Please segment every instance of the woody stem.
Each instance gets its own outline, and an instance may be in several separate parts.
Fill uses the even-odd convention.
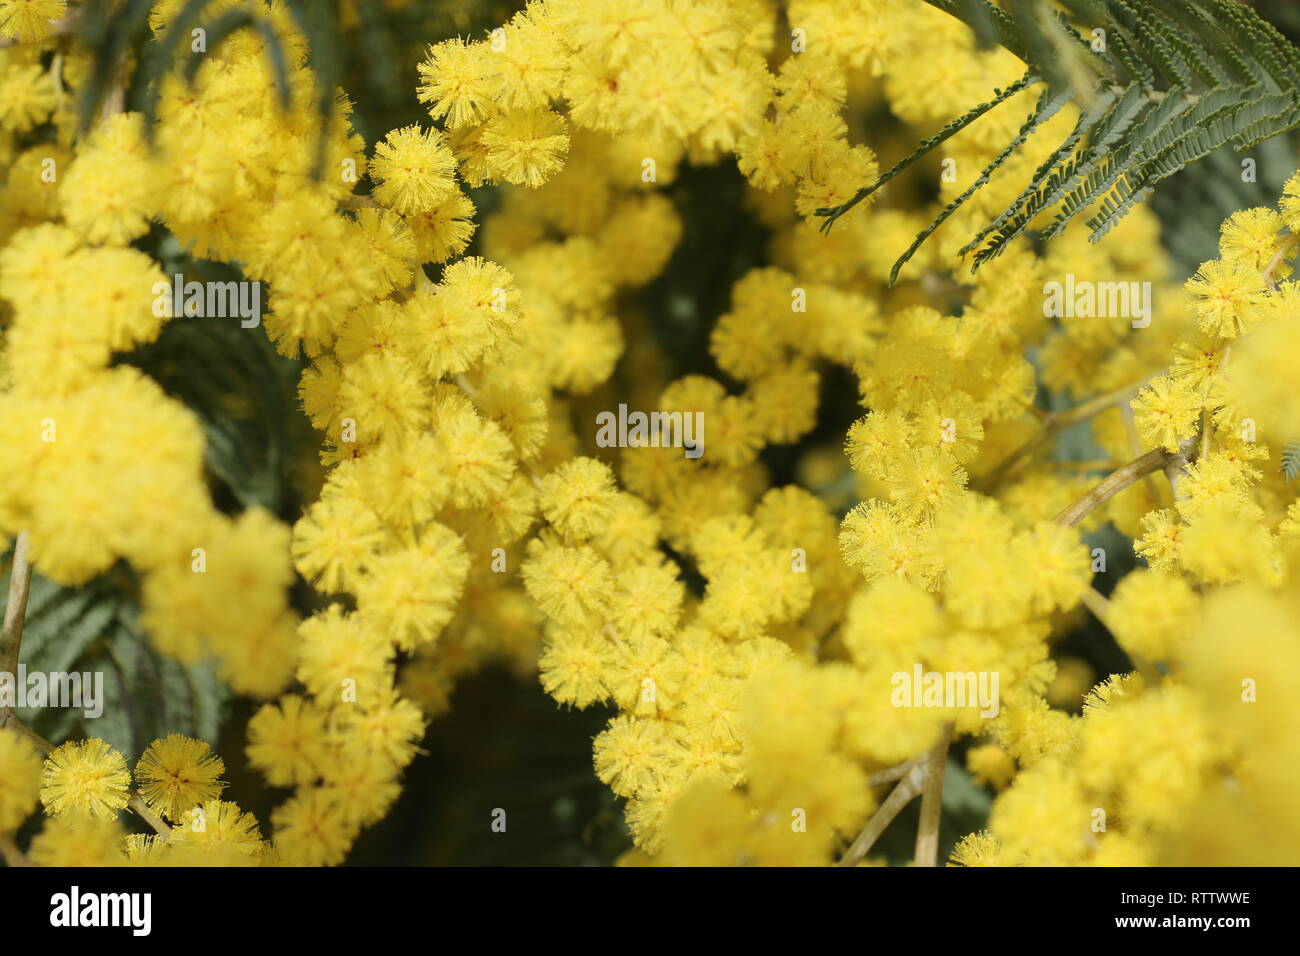
[[[1095,486],[1087,493],[1056,516],[1055,522],[1071,527],[1075,526],[1107,499],[1147,475],[1163,469],[1175,456],[1163,449],[1154,449],[1113,472]]]
[[[27,867],[32,865],[16,844],[11,834],[0,833],[0,855],[4,860],[7,867]]]
[[[840,867],[854,866],[863,858],[900,812],[913,798],[922,792],[925,773],[922,765],[915,763],[868,821],[838,863]]]
[[[1102,395],[1064,410],[1046,413],[1042,417],[1043,429],[977,482],[978,487],[986,489],[996,486],[1003,480],[1021,470],[1032,458],[1036,452],[1067,428],[1091,418],[1100,413],[1123,403],[1137,393],[1144,382],[1139,382]]]
[[[15,540],[7,599],[2,626],[0,630],[0,673],[17,674],[23,628],[30,584],[31,569],[28,557],[29,537],[24,529]],[[0,728],[16,720],[12,708],[0,708]]]
[[[948,750],[954,726],[950,723],[944,727],[939,739],[928,755],[924,765],[924,778],[920,819],[915,846],[914,866],[932,867],[937,865],[944,779]]]

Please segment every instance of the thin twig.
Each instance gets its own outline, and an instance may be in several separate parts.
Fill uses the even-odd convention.
[[[950,722],[944,728],[938,741],[927,756],[924,767],[924,778],[920,819],[915,845],[914,866],[933,867],[937,865],[943,789],[948,750],[954,727]]]
[[[34,747],[44,755],[52,753],[55,748],[49,741],[29,728],[23,723],[11,712],[8,716],[7,722],[0,725],[16,732],[27,739]]]
[[[911,800],[922,792],[925,775],[924,768],[919,764],[914,764],[864,826],[837,865],[843,867],[855,866],[868,852],[898,814]]]
[[[918,762],[920,758],[914,758],[895,766],[875,773],[868,776],[867,782],[870,787],[878,786],[898,780],[907,774]]]
[[[1045,463],[1045,467],[1058,471],[1094,472],[1107,470],[1112,464],[1112,460],[1108,458],[1086,460],[1053,460]]]
[[[170,839],[171,830],[166,823],[148,808],[138,790],[133,788],[128,793],[128,806],[135,812],[166,842]],[[49,741],[29,728],[15,716],[10,716],[8,724],[9,728],[23,735],[46,756],[55,749]]]
[[[464,373],[457,373],[454,378],[455,383],[461,390],[465,392],[472,401],[478,402],[480,398],[479,393],[469,381]]]
[[[990,489],[1021,470],[1032,458],[1036,452],[1067,428],[1087,420],[1104,411],[1124,403],[1141,389],[1145,380],[1102,395],[1064,410],[1042,414],[1043,430],[1037,434],[990,471],[975,482],[979,489]]]
[[[1094,588],[1090,586],[1081,593],[1081,601],[1093,615],[1109,632],[1113,633],[1109,620],[1109,600]]]
[[[129,795],[128,806],[152,828],[163,842],[170,842],[171,828],[148,807],[137,790],[132,789]]]
[[[123,80],[119,77],[104,96],[99,119],[101,124],[117,114],[124,112],[125,106],[125,88]]]
[[[341,199],[339,205],[341,208],[354,211],[362,209],[386,209],[370,195],[351,194]]]
[[[3,858],[7,867],[28,867],[32,865],[19,848],[10,834],[0,833],[0,854]]]
[[[1120,491],[1147,475],[1160,470],[1175,456],[1164,449],[1154,449],[1113,472],[1095,486],[1085,495],[1058,514],[1055,519],[1057,523],[1073,527],[1105,501]]]
[[[1130,650],[1116,632],[1111,622],[1110,611],[1110,601],[1094,588],[1090,587],[1081,594],[1081,601],[1098,621],[1112,636],[1128,656],[1136,669],[1149,686],[1155,686],[1160,680],[1161,676],[1159,671],[1150,660]]]
[[[1136,428],[1134,412],[1131,404],[1125,404],[1120,409],[1126,435],[1132,456],[1136,457],[1141,455],[1143,446]],[[1145,480],[1155,501],[1163,501],[1162,487],[1157,481],[1154,474],[1146,476]]]
[[[1169,483],[1175,503],[1183,499],[1179,491],[1179,483],[1189,463],[1188,455],[1180,453],[1174,455],[1164,464],[1163,469]]]
[[[17,674],[21,642],[30,585],[31,567],[28,559],[29,539],[27,530],[21,530],[15,539],[8,592],[2,627],[0,627],[0,673]],[[0,708],[0,728],[15,719],[11,707]]]
[[[50,69],[50,76],[56,95],[57,108],[61,108],[65,97],[65,91],[63,77],[64,54],[58,51],[52,58]]]
[[[1293,251],[1297,243],[1300,239],[1300,235],[1293,236],[1281,246],[1272,258],[1264,271],[1263,276],[1266,285],[1270,292],[1277,293],[1277,285],[1273,275],[1278,268],[1288,252]]]

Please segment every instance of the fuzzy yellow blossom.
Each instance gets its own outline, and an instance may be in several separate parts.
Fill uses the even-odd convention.
[[[187,811],[218,796],[224,783],[218,779],[224,771],[224,763],[214,754],[206,743],[173,733],[164,739],[154,741],[136,764],[135,773],[144,801],[169,820],[180,821]]]
[[[522,570],[525,586],[544,612],[561,624],[590,625],[593,616],[608,604],[612,586],[609,565],[590,547],[567,547],[556,544],[533,546],[540,543],[536,542],[530,545],[531,553]]]
[[[113,815],[103,819],[72,815],[63,815],[48,819],[42,831],[33,838],[30,850],[30,861],[37,866],[53,867],[124,866],[126,859],[122,849],[125,833]]]
[[[1005,853],[1042,865],[1062,865],[1081,859],[1085,850],[1085,840],[1092,820],[1090,807],[1084,797],[1082,788],[1066,767],[1055,761],[1044,761],[1020,776],[998,801],[990,821],[990,832],[1001,841]]]
[[[990,785],[999,790],[1004,788],[1015,776],[1015,762],[1007,752],[995,744],[987,744],[971,748],[967,754],[967,766],[975,780],[980,783]]]
[[[957,499],[967,480],[966,472],[944,451],[935,449],[918,450],[898,462],[887,477],[891,497],[909,517],[916,519],[929,519]]]
[[[272,812],[272,822],[276,830],[275,847],[286,863],[300,865],[317,866],[341,863],[358,829],[356,824],[349,820],[343,807],[335,796],[323,788],[303,789]]]
[[[1293,391],[1285,387],[1292,373],[1289,360],[1300,343],[1300,322],[1293,317],[1269,322],[1242,340],[1235,351],[1225,373],[1231,396],[1246,413],[1258,420],[1261,427],[1278,441],[1300,433],[1300,404]]]
[[[41,760],[34,747],[13,729],[0,729],[0,833],[9,833],[16,829],[36,807],[40,788],[41,776]]]
[[[1189,387],[1177,380],[1163,377],[1152,381],[1133,401],[1135,424],[1144,439],[1169,451],[1177,451],[1180,443],[1191,435],[1201,404],[1200,399]]]
[[[941,622],[934,599],[924,591],[901,577],[892,575],[883,577],[856,597],[851,607],[843,639],[855,661],[865,666],[879,659],[908,664],[917,657],[924,642],[938,633]]]
[[[384,633],[400,647],[409,649],[420,643],[435,639],[452,616],[455,601],[463,587],[468,569],[468,560],[461,537],[447,528],[436,525],[428,529],[418,548],[390,552],[372,561],[366,575],[359,580],[357,587],[357,604],[362,621]]]
[[[545,518],[562,533],[580,540],[596,534],[609,517],[616,492],[613,473],[609,467],[593,459],[576,458],[542,480],[539,505]]]
[[[1233,338],[1252,325],[1265,289],[1265,283],[1257,265],[1236,260],[1215,260],[1203,264],[1195,277],[1187,282],[1187,290],[1196,300],[1194,307],[1202,331],[1225,338]]]
[[[172,829],[170,839],[175,843],[194,845],[206,848],[231,848],[243,857],[256,859],[261,856],[264,848],[256,819],[251,813],[242,811],[238,804],[212,799],[204,801],[193,808],[188,817],[175,825]]]
[[[287,695],[278,705],[266,704],[250,720],[248,754],[251,762],[265,774],[269,782],[279,786],[309,783],[319,777],[319,766],[325,755],[325,714],[318,707],[296,695]]]
[[[4,0],[0,5],[0,35],[14,38],[21,42],[32,42],[44,39],[52,30],[53,22],[61,18],[66,10],[66,0]]]
[[[569,147],[569,139],[563,117],[550,110],[531,109],[503,113],[488,122],[481,135],[485,162],[494,175],[510,183],[538,186],[558,170]]]
[[[391,132],[376,148],[369,171],[378,184],[374,193],[379,200],[403,215],[427,212],[456,189],[453,175],[456,161],[436,130],[420,130],[414,126]]]
[[[1220,234],[1220,250],[1225,258],[1239,259],[1261,271],[1269,266],[1282,245],[1281,232],[1283,225],[1282,217],[1275,210],[1265,207],[1256,207],[1235,213],[1222,223]]]
[[[599,633],[581,628],[563,630],[550,635],[539,663],[542,686],[559,702],[583,708],[608,697],[609,692],[605,685],[605,677],[612,663],[614,648],[610,641]]]
[[[595,763],[597,775],[613,789],[615,793],[624,796],[633,796],[654,782],[654,768],[669,744],[661,726],[653,721],[624,716],[615,719],[595,740]]]
[[[302,645],[297,674],[299,681],[321,702],[353,702],[372,699],[383,689],[392,684],[392,645],[384,632],[368,626],[355,614],[345,614],[338,605],[332,605],[325,613],[306,620],[300,626]]]
[[[127,803],[131,776],[122,756],[97,737],[82,741],[63,744],[46,757],[41,782],[40,794],[42,804],[55,816],[80,815],[102,820],[112,820]]]
[[[560,706],[608,708],[592,747],[594,775],[620,799],[635,862],[675,865],[827,865],[848,854],[902,764],[904,788],[954,740],[976,784],[997,791],[986,826],[956,844],[954,865],[1143,865],[1162,862],[1277,862],[1296,844],[1294,766],[1296,507],[1275,458],[1300,432],[1294,377],[1300,173],[1276,205],[1235,211],[1220,227],[1218,256],[1190,278],[1141,205],[1093,243],[1083,216],[1046,242],[1017,240],[975,272],[961,268],[960,244],[1002,213],[1081,116],[1072,103],[1005,155],[1043,90],[1037,82],[949,137],[935,196],[891,184],[823,230],[819,211],[850,199],[892,159],[1021,76],[1025,65],[920,0],[531,0],[503,21],[475,2],[434,18],[478,39],[435,33],[412,75],[420,117],[354,102],[355,75],[315,97],[317,51],[282,3],[220,0],[212,14],[255,16],[196,59],[193,77],[158,77],[156,115],[123,110],[112,94],[83,129],[77,107],[96,80],[91,59],[58,0],[0,0],[0,278],[4,331],[0,370],[0,540],[24,540],[43,587],[109,591],[169,668],[209,666],[232,692],[261,701],[247,726],[247,763],[282,795],[263,823],[222,797],[224,762],[199,741],[173,734],[151,744],[135,763],[139,796],[172,824],[169,834],[128,834],[114,818],[131,800],[127,761],[99,740],[62,744],[43,766],[18,737],[0,730],[0,834],[20,828],[39,794],[48,818],[26,853],[36,864],[334,865],[397,804],[429,718],[449,707],[458,680],[489,663],[541,686]],[[1069,274],[1114,284],[1152,281],[1157,321],[1044,314],[1044,281]],[[602,449],[592,416],[622,406],[704,419],[698,460],[669,447]],[[154,305],[153,287],[179,273],[258,284],[263,307],[251,326]],[[943,698],[903,707],[896,682],[914,670],[999,677],[997,716]],[[1091,674],[1077,665],[1084,598],[1143,676],[1112,674],[1074,709]],[[1100,599],[1111,549],[1079,538],[1111,523],[1146,562]],[[1151,448],[1179,455],[1098,504],[1097,482]],[[149,63],[186,4],[152,4],[138,60]],[[893,263],[943,206],[950,219],[894,278]],[[281,373],[296,377],[303,422],[279,412]],[[40,641],[50,606],[33,579],[30,637]],[[342,29],[389,14],[345,8]],[[898,863],[877,846],[846,863]],[[985,186],[962,207],[946,205],[976,181]]]
[[[1017,858],[1006,855],[997,839],[987,832],[981,831],[965,836],[954,848],[949,865],[963,867],[977,867],[1002,866],[1017,863]]]
[[[1196,622],[1197,598],[1190,584],[1176,575],[1138,569],[1123,578],[1111,600],[1109,621],[1124,649],[1151,661],[1167,660],[1179,653],[1179,645],[1187,639],[1191,626]]]
[[[450,127],[457,128],[476,122],[488,111],[490,103],[487,81],[487,62],[483,55],[482,44],[471,44],[458,38],[445,41],[431,48],[428,58],[419,65],[419,73],[423,81],[418,91],[421,101],[429,104],[429,110],[434,119],[445,119]]]

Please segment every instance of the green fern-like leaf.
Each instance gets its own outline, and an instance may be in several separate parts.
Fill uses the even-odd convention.
[[[79,735],[99,737],[132,759],[154,740],[170,733],[181,733],[216,743],[229,695],[210,662],[188,667],[162,656],[150,647],[137,622],[138,610],[130,593],[135,589],[129,574],[116,569],[80,587],[62,587],[33,572],[21,647],[21,661],[25,674],[80,674],[98,682],[103,696],[95,702],[99,716],[87,716],[83,706],[62,707],[51,701],[44,707],[18,707],[17,717],[54,744]]]
[[[1024,123],[1016,137],[989,163],[973,183],[940,213],[931,225],[920,233],[909,248],[892,267],[889,281],[891,285],[895,282],[899,271],[936,229],[990,179],[993,173],[1014,154],[1037,126],[1060,110],[1068,100],[1068,95],[1061,93],[1050,95],[1045,92],[1028,120]]]
[[[881,176],[876,182],[862,189],[853,197],[834,209],[817,211],[827,217],[821,228],[823,232],[829,230],[836,220],[926,155],[934,148],[962,130],[1000,104],[1039,81],[1039,77],[1031,72],[1003,90],[994,89],[994,98],[976,106],[947,124],[936,134],[923,142],[909,155],[898,162]]]
[[[1059,0],[1067,15],[1058,15],[1041,0],[1008,0],[1005,10],[982,0],[926,0],[1022,58],[1028,66],[1025,76],[1016,86],[955,120],[879,179],[839,206],[820,210],[826,227],[956,132],[1016,93],[1041,83],[1049,92],[1007,148],[1014,153],[1055,111],[1042,108],[1055,95],[1069,95],[1082,109],[1077,126],[1050,154],[1012,203],[966,245],[976,270],[1049,215],[1042,238],[1058,236],[1077,216],[1088,214],[1092,241],[1097,241],[1162,182],[1227,145],[1244,150],[1300,126],[1300,50],[1250,8],[1234,0]],[[943,221],[988,182],[988,174],[1010,156],[1002,155],[920,235],[895,266],[893,276]]]
[[[172,395],[194,411],[205,429],[207,465],[233,500],[225,503],[242,508],[260,506],[285,515],[292,514],[288,462],[291,429],[307,425],[295,409],[294,385],[300,364],[278,355],[261,329],[246,329],[233,319],[183,318],[170,321],[157,341],[128,354],[126,360],[148,372]]]
[[[1281,470],[1287,481],[1294,480],[1300,473],[1300,441],[1295,441],[1287,444],[1283,450]]]
[[[79,30],[82,39],[94,52],[91,74],[80,103],[80,123],[84,132],[115,86],[125,86],[124,103],[143,112],[146,137],[153,140],[163,78],[174,67],[183,44],[189,41],[193,30],[202,26],[205,36],[204,49],[187,52],[181,76],[191,86],[204,62],[239,30],[255,30],[265,46],[275,80],[278,102],[286,110],[290,104],[289,67],[283,39],[272,24],[268,13],[253,5],[225,10],[205,19],[213,0],[186,0],[157,43],[145,45],[141,65],[125,77],[130,52],[142,47],[142,39],[147,36],[148,15],[158,0],[129,0],[120,12],[110,11],[105,0],[88,0]],[[316,176],[321,174],[329,130],[325,121],[332,113],[338,81],[337,0],[286,0],[286,6],[309,41],[309,63],[315,74],[315,102],[322,121],[317,144]]]

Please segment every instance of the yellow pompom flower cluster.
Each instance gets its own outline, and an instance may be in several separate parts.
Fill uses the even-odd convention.
[[[242,692],[264,695],[276,692],[291,675],[294,636],[285,596],[290,570],[284,555],[285,530],[267,515],[252,512],[232,521],[211,504],[204,474],[204,442],[198,419],[150,379],[130,367],[109,365],[116,353],[156,338],[172,310],[158,301],[155,283],[166,285],[161,269],[145,254],[123,247],[87,245],[66,225],[48,223],[19,230],[0,252],[0,295],[14,308],[6,339],[10,386],[0,398],[0,429],[14,465],[0,491],[0,531],[12,537],[24,530],[30,535],[33,562],[47,577],[62,584],[82,584],[123,558],[144,575],[144,615],[156,647],[188,663],[215,651],[229,683]]]
[[[989,832],[968,837],[953,856],[960,865],[1185,865],[1193,861],[1238,865],[1294,859],[1276,840],[1294,841],[1295,817],[1285,808],[1295,793],[1291,736],[1280,730],[1294,722],[1295,645],[1296,507],[1279,474],[1259,468],[1300,426],[1293,397],[1280,384],[1292,372],[1285,336],[1296,320],[1294,220],[1285,194],[1278,210],[1246,209],[1223,222],[1219,259],[1203,265],[1186,285],[1188,319],[1168,369],[1150,380],[1131,402],[1137,434],[1167,454],[1172,500],[1148,500],[1134,546],[1150,565],[1125,577],[1099,612],[1140,671],[1101,684],[1085,701],[1083,717],[1055,732],[1040,717],[1020,727],[1016,736],[1049,744],[994,805]]]
[[[11,730],[0,732],[0,760],[5,761],[7,791],[0,806],[7,815],[0,823],[0,834],[11,832],[31,810],[31,801],[20,798],[23,788],[39,786],[40,799],[49,818],[32,842],[31,861],[46,866],[179,865],[254,865],[271,856],[271,848],[261,840],[254,818],[234,804],[221,801],[223,763],[204,742],[176,734],[154,741],[141,756],[131,774],[122,755],[97,738],[64,744],[45,757],[43,769],[31,746]],[[130,802],[142,815],[152,813],[157,836],[126,836],[117,815]],[[131,789],[132,775],[139,789]]]
[[[963,747],[972,778],[998,791],[986,830],[967,836],[951,859],[959,865],[1259,862],[1294,833],[1295,606],[1300,505],[1264,461],[1300,428],[1294,388],[1300,174],[1275,208],[1244,209],[1223,224],[1220,256],[1179,286],[1150,211],[1139,207],[1097,244],[1075,223],[1041,248],[1020,239],[973,276],[958,269],[960,244],[1002,210],[1079,116],[1066,107],[889,282],[895,256],[1016,134],[1041,89],[1025,89],[945,143],[935,202],[857,204],[824,235],[816,211],[849,200],[896,147],[859,126],[864,106],[886,110],[921,137],[1018,79],[1023,66],[929,4],[857,0],[533,0],[483,37],[437,42],[410,78],[431,120],[390,130],[366,150],[341,89],[318,114],[305,39],[283,3],[253,1],[283,43],[289,87],[280,90],[262,32],[241,28],[199,63],[192,86],[174,73],[161,80],[157,125],[111,107],[81,136],[72,110],[87,64],[39,54],[64,3],[1,1],[0,96],[0,297],[5,301],[0,437],[12,458],[0,485],[0,536],[28,535],[34,567],[58,584],[81,585],[123,560],[141,576],[141,623],[158,650],[190,664],[214,654],[231,689],[263,701],[248,723],[246,759],[283,798],[264,824],[223,798],[225,763],[202,742],[173,734],[151,744],[133,768],[101,739],[63,743],[43,763],[21,735],[0,727],[0,835],[15,831],[41,802],[48,818],[27,855],[36,863],[336,865],[396,801],[428,720],[445,711],[458,678],[488,662],[502,662],[567,706],[617,710],[593,744],[594,773],[625,803],[634,861],[684,865],[860,863],[907,797],[935,809],[950,743]],[[174,312],[163,267],[131,245],[164,228],[191,257],[235,266],[266,295],[265,333],[284,357],[305,359],[297,395],[321,445],[303,483],[320,489],[289,529],[265,511],[218,512],[206,485],[199,418],[118,357],[157,339]],[[728,275],[716,301],[667,304],[707,332],[707,353],[684,374],[655,339],[634,295],[662,274],[692,224],[674,184],[684,166],[734,165],[744,213],[768,231],[765,257]],[[1080,620],[1083,605],[1107,626],[1136,669],[1106,679],[1070,714],[1052,643]],[[602,441],[593,423],[624,406],[697,427],[694,442]],[[1044,306],[1079,281],[1151,286],[1136,314]],[[1110,522],[1147,562],[1103,597],[1091,584],[1106,562],[1082,537]],[[855,380],[861,408],[844,436],[821,433],[823,389]],[[1088,421],[1101,462],[1049,460],[1059,431]],[[296,572],[315,590],[314,612],[300,621],[286,600]],[[154,837],[127,836],[116,817],[124,807],[157,817]],[[183,3],[166,0],[149,17],[155,43],[167,38]],[[923,814],[918,863],[937,859],[937,825]],[[491,184],[499,201],[480,220],[469,190]],[[1076,405],[1040,410],[1040,388]],[[779,461],[798,442],[793,484]],[[53,142],[24,139],[49,121]]]
[[[0,728],[0,834],[9,834],[15,831],[37,807],[40,790],[42,767],[40,757],[35,748],[14,729]]]
[[[561,702],[581,706],[610,699],[623,711],[594,743],[597,774],[619,794],[630,798],[628,814],[638,845],[653,853],[663,845],[666,808],[687,789],[717,776],[734,784],[761,776],[774,790],[750,792],[758,807],[791,818],[783,786],[796,788],[807,825],[820,838],[789,843],[784,853],[824,855],[833,831],[849,829],[866,809],[864,793],[849,798],[847,817],[814,813],[819,801],[844,795],[842,779],[823,766],[828,793],[777,752],[760,759],[746,750],[743,710],[755,676],[791,659],[791,642],[810,647],[825,627],[810,606],[816,586],[836,586],[836,574],[811,572],[834,554],[834,522],[817,499],[795,487],[770,490],[748,514],[720,515],[705,521],[685,547],[707,584],[703,598],[684,613],[682,567],[659,552],[660,527],[642,498],[607,485],[587,496],[582,509],[593,516],[605,513],[604,525],[593,536],[549,527],[532,545],[523,572],[526,585],[549,619],[541,667],[542,684]],[[816,672],[790,671],[791,685],[811,690]],[[783,861],[779,831],[765,861]]]

